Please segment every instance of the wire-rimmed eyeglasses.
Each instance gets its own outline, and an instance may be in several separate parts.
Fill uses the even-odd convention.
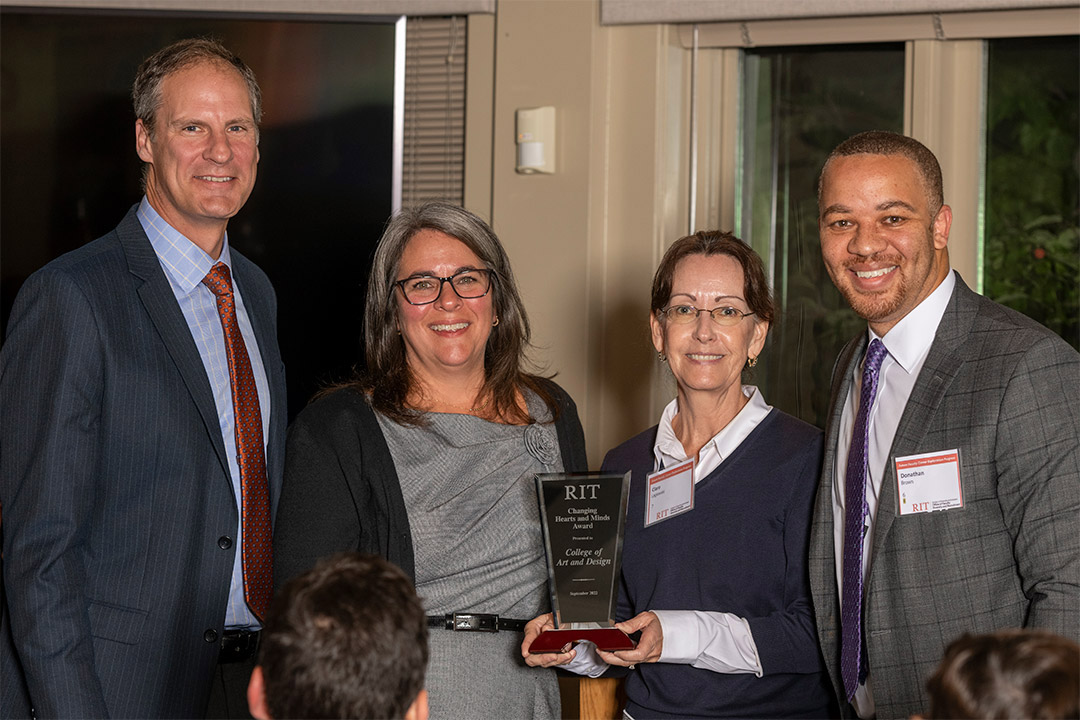
[[[484,296],[490,291],[492,278],[494,271],[490,269],[464,269],[448,277],[440,277],[421,275],[409,277],[394,283],[400,289],[407,302],[413,305],[420,305],[433,303],[441,296],[444,282],[449,284],[460,299],[476,299]]]
[[[723,326],[735,326],[745,317],[756,314],[752,311],[743,312],[732,306],[720,306],[710,310],[697,308],[691,305],[672,305],[659,311],[670,321],[677,324],[684,325],[696,322],[702,312],[709,313],[714,323]]]

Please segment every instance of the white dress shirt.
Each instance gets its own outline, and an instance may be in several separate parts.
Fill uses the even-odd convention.
[[[760,678],[762,670],[756,646],[748,623],[744,618],[725,612],[679,610],[653,611],[659,619],[663,635],[663,644],[659,662],[686,664],[696,668],[725,673],[753,673]],[[728,424],[699,450],[694,470],[695,484],[709,475],[726,459],[772,410],[755,386],[743,386],[742,391],[749,401]],[[654,449],[654,471],[684,462],[689,458],[672,427],[672,421],[678,413],[678,402],[675,398],[663,411],[659,424]],[[597,677],[607,670],[608,665],[598,657],[591,642],[583,641],[577,645],[577,656],[563,668],[582,675]]]
[[[887,337],[880,337],[868,327],[869,341],[879,338],[888,350],[881,364],[876,397],[872,406],[868,424],[867,472],[866,495],[867,510],[862,559],[862,574],[865,588],[870,569],[876,513],[882,491],[892,492],[895,488],[883,488],[882,484],[894,437],[907,402],[930,349],[939,324],[955,287],[955,275],[950,271],[945,279],[933,292],[886,333]],[[837,443],[832,497],[836,572],[839,598],[843,596],[843,551],[845,507],[844,489],[847,461],[860,394],[863,362],[858,362],[851,368],[852,382],[842,413]],[[857,688],[852,704],[861,718],[872,718],[875,713],[871,681],[874,667],[870,667],[866,682]]]

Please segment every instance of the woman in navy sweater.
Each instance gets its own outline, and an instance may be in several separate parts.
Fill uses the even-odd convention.
[[[732,234],[709,231],[679,239],[666,252],[653,281],[650,333],[660,361],[668,364],[677,384],[677,396],[665,409],[658,424],[609,452],[602,466],[606,472],[632,471],[618,613],[620,630],[641,635],[634,650],[603,653],[587,642],[561,653],[530,655],[526,650],[539,632],[552,626],[551,615],[540,616],[528,624],[522,650],[529,665],[556,666],[594,677],[617,665],[628,669],[625,714],[631,718],[744,717],[827,717],[835,713],[814,627],[806,562],[810,520],[822,453],[821,431],[767,405],[756,387],[741,384],[742,370],[755,366],[775,312],[760,257]],[[648,476],[674,474],[664,482],[665,493],[648,498]],[[693,503],[664,501],[692,493]]]

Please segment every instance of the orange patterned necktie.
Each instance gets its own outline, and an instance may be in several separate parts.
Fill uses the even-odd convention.
[[[237,319],[229,268],[219,261],[202,281],[214,293],[224,334],[233,400],[237,458],[241,476],[242,538],[242,565],[245,601],[261,622],[265,617],[272,593],[272,539],[269,494],[264,452],[262,425],[258,394],[249,357]]]

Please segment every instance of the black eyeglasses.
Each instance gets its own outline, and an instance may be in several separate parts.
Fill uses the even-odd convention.
[[[449,282],[452,288],[460,299],[476,299],[484,296],[490,291],[492,278],[494,271],[490,269],[464,269],[448,277],[439,277],[424,275],[413,276],[396,282],[395,285],[400,288],[407,302],[413,305],[420,305],[433,303],[440,297],[444,283]]]
[[[746,316],[754,315],[754,311],[744,312],[730,306],[721,306],[710,310],[700,309],[690,305],[673,305],[659,311],[668,319],[677,324],[684,325],[696,322],[701,312],[708,312],[715,323],[722,326],[735,326]]]

